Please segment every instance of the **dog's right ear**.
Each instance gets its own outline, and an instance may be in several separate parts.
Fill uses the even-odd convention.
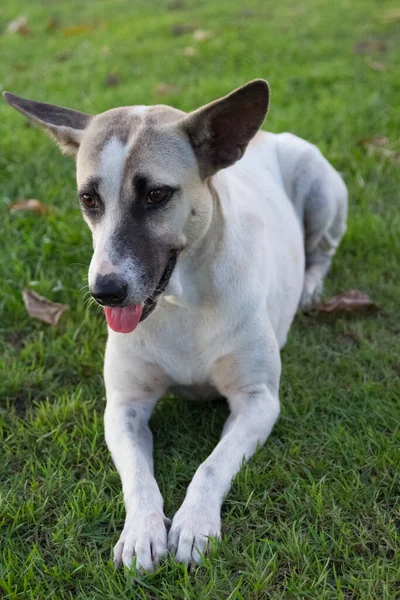
[[[33,101],[25,99],[8,92],[3,92],[4,97],[8,103],[35,123],[43,127],[56,142],[64,153],[76,156],[83,136],[84,131],[93,117],[89,115],[70,109],[48,104]]]

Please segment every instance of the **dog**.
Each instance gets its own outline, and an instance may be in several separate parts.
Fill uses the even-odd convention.
[[[331,262],[347,226],[347,190],[343,180],[315,146],[289,133],[275,134],[260,131],[269,106],[269,86],[260,78],[188,114],[168,106],[131,106],[112,109],[95,116],[52,105],[32,101],[4,92],[7,103],[47,130],[64,152],[76,156],[78,192],[83,217],[92,232],[94,250],[88,278],[91,295],[104,309],[108,330],[104,370],[107,401],[105,413],[105,438],[122,482],[126,514],[125,526],[114,549],[114,562],[146,571],[154,569],[168,550],[182,563],[195,566],[209,548],[211,538],[220,538],[222,501],[241,466],[266,441],[280,413],[279,384],[281,369],[280,353],[297,310],[313,303],[320,293]],[[162,496],[153,474],[152,435],[147,422],[160,397],[170,390],[189,397],[225,396],[231,409],[218,445],[197,470],[187,490],[186,498],[171,522],[164,516]]]

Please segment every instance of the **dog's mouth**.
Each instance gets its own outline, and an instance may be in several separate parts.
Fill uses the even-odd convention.
[[[104,307],[105,316],[109,327],[114,331],[121,333],[130,333],[135,330],[139,323],[143,321],[153,312],[156,307],[158,299],[166,288],[168,284],[176,264],[179,253],[178,249],[170,251],[170,257],[163,272],[159,282],[152,294],[142,303],[125,307]]]

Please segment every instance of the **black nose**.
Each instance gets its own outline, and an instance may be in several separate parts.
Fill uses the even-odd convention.
[[[94,285],[91,294],[98,303],[102,305],[116,307],[122,305],[127,296],[128,285],[122,280],[114,276],[106,275],[108,276],[97,277]]]

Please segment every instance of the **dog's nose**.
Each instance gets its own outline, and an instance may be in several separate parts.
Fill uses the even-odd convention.
[[[127,296],[128,286],[126,282],[114,276],[104,276],[100,277],[97,277],[93,289],[91,290],[91,294],[98,303],[102,305],[114,307],[120,306],[125,300]]]

